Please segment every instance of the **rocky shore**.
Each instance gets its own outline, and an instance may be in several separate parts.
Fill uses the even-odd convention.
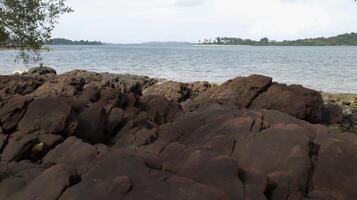
[[[325,104],[336,108],[334,109],[338,112],[342,111],[342,116],[341,114],[340,119],[339,123],[333,124],[329,126],[329,127],[331,131],[336,133],[347,132],[351,132],[357,134],[357,94],[340,94],[322,93],[322,96],[324,100]]]
[[[149,77],[80,71],[74,71],[59,75],[52,68],[33,68],[24,75],[0,76],[0,199],[53,200],[72,200],[76,199],[175,200],[278,200],[282,199],[295,200],[357,200],[357,136],[355,131],[356,97],[325,94],[297,85],[287,85],[274,82],[271,78],[259,75],[235,78],[220,85],[212,85],[206,82],[184,83],[156,80]]]

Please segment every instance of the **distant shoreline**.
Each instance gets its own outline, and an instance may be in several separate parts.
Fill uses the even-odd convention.
[[[54,38],[45,43],[45,45],[79,45],[92,46],[90,45],[99,46],[104,44],[100,41],[96,41],[80,40],[79,41],[66,39],[62,38]]]
[[[226,47],[224,46],[231,47],[243,46],[248,47],[357,47],[357,45],[238,45],[240,44],[235,45],[217,44],[195,44],[192,46],[205,47]]]
[[[325,38],[323,37],[309,38],[293,40],[289,40],[279,41],[271,40],[265,37],[259,40],[245,39],[233,37],[218,37],[214,39],[204,39],[203,41],[199,41],[199,44],[208,45],[238,45],[261,46],[357,46],[357,33],[347,33],[331,37]]]

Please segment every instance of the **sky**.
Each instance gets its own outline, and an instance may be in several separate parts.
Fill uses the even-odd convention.
[[[227,36],[254,39],[259,39],[265,37],[275,40],[288,40],[311,37],[330,36],[348,32],[357,32],[357,3],[353,0],[67,0],[67,4],[73,8],[75,12],[61,16],[59,23],[54,31],[53,36],[77,40],[83,39],[88,40],[97,40],[110,43],[137,43],[153,41],[168,41],[195,42],[207,38],[214,38],[218,36]]]

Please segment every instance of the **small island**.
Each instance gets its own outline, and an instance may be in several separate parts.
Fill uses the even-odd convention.
[[[54,39],[50,39],[47,43],[46,41],[46,45],[103,45],[103,43],[99,41],[93,41],[83,40],[75,41],[67,39],[61,38],[52,38]]]
[[[214,39],[205,39],[197,43],[200,45],[238,45],[261,46],[357,46],[357,33],[348,33],[326,38],[325,37],[313,38],[302,39],[296,40],[290,40],[278,41],[270,40],[267,38],[263,38],[259,41],[248,39],[244,39],[232,37],[218,37]]]

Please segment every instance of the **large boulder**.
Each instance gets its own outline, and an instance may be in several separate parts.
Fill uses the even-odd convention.
[[[110,135],[106,134],[105,129],[106,112],[101,104],[96,104],[86,109],[78,115],[78,127],[76,130],[75,135],[80,138],[88,141],[91,143],[95,144],[102,143],[109,140]]]
[[[236,111],[227,109],[223,107],[212,107],[185,114],[177,119],[173,123],[162,126],[158,133],[159,137],[154,143],[140,148],[139,150],[157,155],[163,159],[162,169],[177,174],[222,190],[233,199],[239,199],[240,194],[245,194],[247,199],[301,199],[308,197],[319,199],[355,199],[355,193],[353,189],[355,172],[354,163],[356,151],[355,146],[356,135],[344,134],[337,136],[331,136],[325,126],[315,125],[275,111]],[[231,171],[238,171],[238,180],[233,181]],[[238,186],[243,183],[244,191],[238,191],[237,187],[229,188],[234,185]]]
[[[85,174],[96,161],[108,152],[108,148],[104,145],[91,145],[86,143],[81,140],[74,137],[69,137],[61,144],[49,152],[47,154],[42,160],[43,164],[50,166],[51,165],[59,164],[63,164],[74,165],[77,169],[79,174]]]
[[[76,117],[71,105],[64,98],[56,97],[51,97],[47,98],[39,99],[33,101],[29,104],[26,112],[21,120],[18,125],[18,130],[26,134],[32,133],[38,131],[54,134],[65,135],[72,135],[77,127],[77,122]]]
[[[318,199],[357,199],[357,192],[355,188],[357,181],[357,172],[356,168],[357,164],[357,136],[349,133],[345,133],[337,135],[320,134],[314,141],[320,145],[316,166],[312,177],[311,192],[308,196]]]
[[[7,99],[4,104],[0,109],[0,124],[4,132],[10,131],[16,128],[19,122],[23,116],[26,110],[27,105],[31,102],[32,98],[30,97],[16,95]]]
[[[291,85],[289,86],[281,84],[273,84],[263,93],[258,96],[251,104],[250,108],[259,109],[270,109],[279,111],[310,122],[314,123],[318,123],[322,121],[322,115],[324,103],[320,93],[316,91],[309,89],[303,87],[299,85]]]
[[[166,172],[151,169],[146,164],[143,158],[130,151],[116,150],[108,155],[102,160],[84,177],[80,183],[66,190],[60,199],[62,200],[79,199],[109,199],[107,200],[116,199],[140,200],[143,199],[168,199],[179,200],[183,199],[202,200],[221,200],[230,199],[223,191],[194,181],[188,178],[178,177]]]
[[[146,112],[149,120],[158,124],[162,124],[173,121],[173,120],[183,112],[182,107],[177,103],[173,101],[170,101],[165,98],[161,96],[145,96],[140,99],[141,101],[141,109]]]
[[[37,133],[28,134],[24,134],[20,132],[15,132],[9,136],[9,138],[4,146],[3,152],[1,154],[1,161],[20,161],[26,159],[37,161],[43,156],[51,149],[55,147],[55,146],[63,141],[62,137],[57,135]]]
[[[32,163],[28,161],[23,161],[21,162],[12,162],[8,163],[2,162],[0,164],[0,199],[9,199],[10,196],[20,191],[35,178],[45,170],[44,168],[37,164]]]
[[[80,178],[77,173],[75,168],[65,165],[56,165],[46,170],[39,175],[29,183],[21,190],[15,193],[8,198],[10,200],[24,199],[31,200],[57,200],[66,189],[79,182]]]
[[[312,162],[310,157],[315,146],[311,145],[316,132],[311,124],[275,111],[252,111],[246,110],[236,111],[221,107],[214,106],[182,115],[172,123],[162,126],[158,132],[159,137],[154,143],[142,147],[138,150],[156,155],[163,159],[162,169],[224,191],[232,199],[263,199],[267,198],[278,199],[291,198],[295,195],[305,196],[312,169]]]
[[[246,108],[250,106],[252,102],[258,95],[266,90],[273,83],[271,78],[259,75],[253,75],[248,77],[238,77],[234,79],[230,80],[226,82],[221,85],[211,88],[199,95],[194,99],[197,104],[200,105],[211,103],[216,103],[224,105],[230,105],[235,106],[239,108]]]
[[[228,81],[219,86],[213,87],[194,98],[190,105],[184,105],[192,111],[192,107],[201,107],[213,103],[240,109],[246,108],[257,109],[267,109],[279,111],[313,123],[318,123],[322,122],[322,117],[324,105],[320,93],[310,89],[308,89],[298,85],[288,85],[273,83],[271,78],[259,75],[253,75],[248,77],[239,77]]]

